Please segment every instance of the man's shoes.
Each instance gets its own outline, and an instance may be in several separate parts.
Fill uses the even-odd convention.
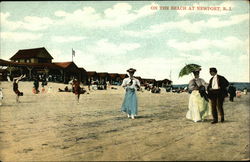
[[[219,122],[218,121],[212,121],[211,124],[215,124]]]

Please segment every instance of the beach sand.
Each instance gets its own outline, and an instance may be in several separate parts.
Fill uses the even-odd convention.
[[[126,117],[120,110],[124,95],[124,90],[120,87],[116,90],[106,90],[90,91],[89,94],[86,93],[80,96],[80,104],[77,104],[74,94],[69,92],[57,92],[58,88],[64,88],[65,84],[53,83],[49,83],[46,89],[51,86],[53,91],[49,93],[32,94],[33,82],[19,82],[19,90],[24,92],[24,96],[20,97],[21,103],[17,104],[15,101],[15,95],[12,89],[12,83],[6,82],[2,82],[0,86],[3,88],[4,97],[3,104],[0,108],[0,161],[100,161],[151,160],[170,161],[183,160],[244,160],[249,159],[249,94],[240,96],[242,98],[235,98],[235,102],[229,102],[227,97],[224,104],[225,118],[225,123],[220,123],[213,125],[208,121],[195,123],[186,119],[185,116],[188,109],[188,100],[189,94],[185,93],[171,93],[163,92],[160,94],[153,94],[147,91],[142,92],[138,92],[139,108],[139,113],[137,118],[133,120]]]

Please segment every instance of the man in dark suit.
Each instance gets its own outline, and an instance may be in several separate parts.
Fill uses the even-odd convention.
[[[213,124],[218,123],[218,116],[217,107],[221,118],[221,122],[224,122],[224,115],[223,106],[224,98],[227,97],[227,90],[226,88],[228,87],[229,83],[226,78],[217,74],[217,69],[215,68],[210,68],[210,73],[213,77],[210,79],[208,87],[208,96],[211,101],[212,109],[213,121],[210,123]]]

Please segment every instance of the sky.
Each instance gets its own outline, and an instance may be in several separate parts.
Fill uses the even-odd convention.
[[[88,71],[92,71],[114,73],[126,73],[126,70],[132,67],[137,70],[134,76],[140,76],[143,78],[152,78],[158,80],[167,79],[171,79],[174,84],[187,84],[193,76],[191,74],[178,78],[180,70],[187,64],[192,63],[199,64],[202,68],[200,75],[207,83],[211,77],[209,70],[210,67],[216,67],[219,74],[227,78],[229,82],[249,82],[249,1],[241,1],[123,1],[35,1],[31,2],[27,1],[19,2],[15,1],[9,2],[5,1],[0,3],[0,58],[7,60],[16,53],[19,49],[25,49],[45,47],[54,59],[53,62],[61,62],[72,61],[72,48],[75,52],[75,56],[73,60],[78,67],[82,67]]]

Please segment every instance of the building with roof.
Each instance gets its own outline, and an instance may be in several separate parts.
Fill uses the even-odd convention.
[[[43,47],[40,48],[26,49],[24,49],[20,50],[10,58],[11,61],[21,63],[52,63],[52,60],[53,58],[47,50]]]
[[[141,85],[149,84],[153,84],[154,85],[156,81],[155,79],[141,78]]]
[[[83,80],[84,74],[85,69],[80,70],[74,62],[52,62],[53,57],[51,55],[43,46],[42,48],[24,49],[20,50],[16,53],[10,58],[11,61],[2,60],[1,58],[0,62],[0,66],[7,66],[6,70],[11,77],[19,76],[22,74],[26,74],[28,80],[32,80],[36,77],[42,78],[43,77],[48,78],[50,82],[51,81],[58,82],[62,82],[67,83],[70,79],[75,78],[77,78]]]
[[[172,85],[172,81],[168,79],[164,79],[162,80],[158,80],[156,81],[156,85],[160,87],[167,87]]]
[[[82,67],[79,68],[80,72],[79,79],[83,84],[87,84],[88,80],[87,71]]]
[[[71,61],[72,62],[56,62],[52,63],[60,67],[61,68],[60,70],[62,79],[61,77],[61,79],[64,83],[68,83],[71,79],[75,78],[76,79],[81,80],[81,72],[80,70],[75,63]]]
[[[107,72],[97,72],[98,79],[100,83],[103,83],[108,81],[108,78],[109,76]]]
[[[87,71],[87,78],[89,82],[95,81],[98,80],[98,76],[96,72],[97,71]]]

